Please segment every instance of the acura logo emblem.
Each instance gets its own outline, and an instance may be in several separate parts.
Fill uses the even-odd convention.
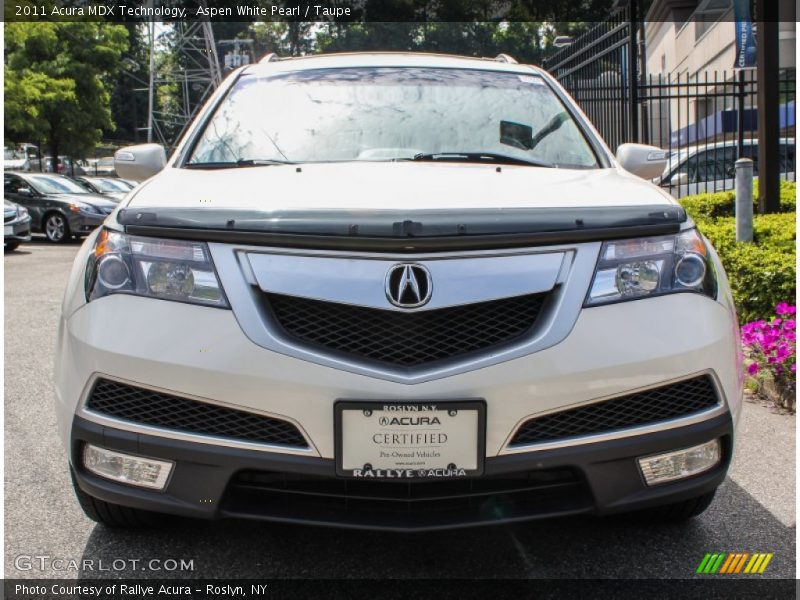
[[[385,284],[387,297],[393,305],[403,308],[413,308],[425,305],[430,299],[432,291],[432,283],[429,271],[423,265],[410,263],[395,264],[388,272]]]

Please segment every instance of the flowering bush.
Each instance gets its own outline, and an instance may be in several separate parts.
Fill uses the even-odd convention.
[[[781,302],[774,307],[776,315],[768,321],[760,320],[745,324],[742,328],[742,342],[752,361],[746,369],[751,376],[769,375],[782,395],[794,395],[796,383],[796,306]]]

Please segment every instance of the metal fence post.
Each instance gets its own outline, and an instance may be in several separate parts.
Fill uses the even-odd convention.
[[[739,158],[735,163],[735,215],[736,237],[737,242],[753,242],[753,160],[746,158]]]

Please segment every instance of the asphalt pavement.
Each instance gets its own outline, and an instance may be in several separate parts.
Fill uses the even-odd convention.
[[[795,578],[795,417],[774,412],[760,402],[745,402],[733,467],[710,509],[700,517],[684,525],[644,526],[623,518],[571,518],[516,525],[412,535],[363,532],[233,521],[185,523],[165,532],[118,532],[94,524],[82,514],[71,489],[66,455],[56,434],[52,379],[55,333],[63,291],[78,243],[58,246],[37,240],[5,255],[5,577],[10,578],[172,577],[349,578],[690,578],[706,552],[771,552],[775,555],[762,577]]]

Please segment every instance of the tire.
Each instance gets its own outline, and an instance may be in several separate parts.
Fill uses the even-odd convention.
[[[10,252],[15,250],[19,247],[20,243],[18,242],[6,242],[4,245],[4,251],[6,251]]]
[[[71,469],[71,476],[73,488],[79,503],[85,515],[92,520],[109,528],[134,530],[139,529],[153,529],[162,527],[166,523],[165,515],[158,513],[123,506],[107,502],[93,497],[81,490],[77,482],[73,471]]]
[[[71,238],[71,234],[68,220],[65,216],[57,212],[52,212],[45,215],[42,228],[48,240],[53,243],[67,243]]]
[[[676,523],[683,522],[698,516],[704,512],[710,505],[715,497],[716,489],[703,495],[683,501],[651,508],[632,514],[639,520],[655,524],[660,523]]]

